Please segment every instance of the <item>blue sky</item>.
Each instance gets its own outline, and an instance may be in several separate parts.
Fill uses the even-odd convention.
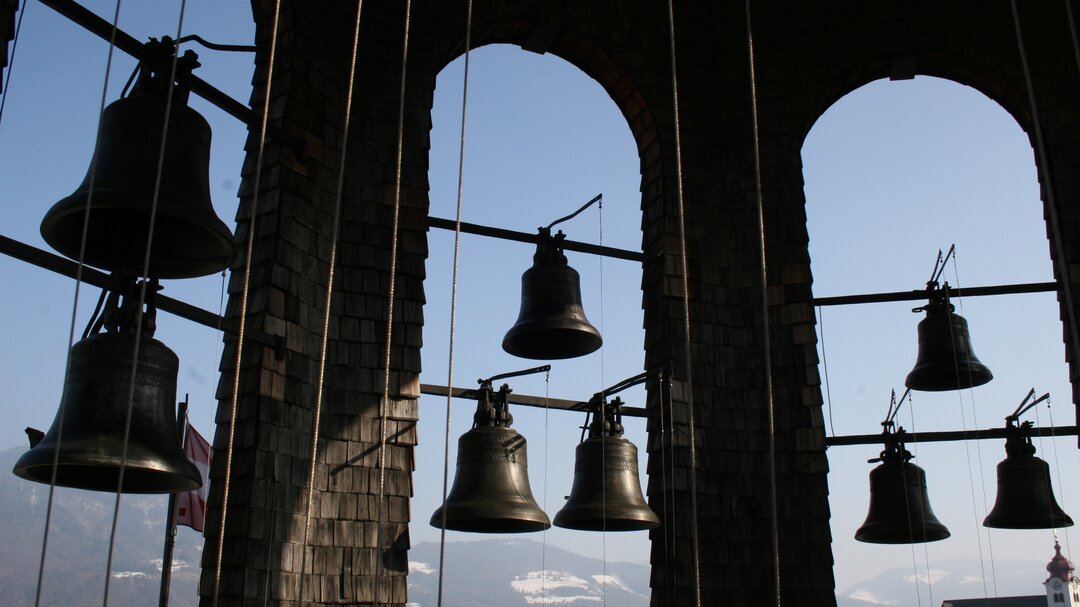
[[[953,285],[978,286],[1051,280],[1051,271],[1032,152],[1026,136],[1001,108],[971,88],[921,76],[913,81],[872,83],[840,100],[821,117],[806,140],[803,155],[815,295],[822,296],[917,289],[927,281],[937,250],[956,243],[958,260],[943,275]],[[472,53],[464,175],[463,220],[530,232],[603,192],[604,204],[561,226],[574,239],[621,247],[640,249],[639,173],[636,151],[626,123],[600,87],[566,62],[513,47],[488,47]],[[37,229],[45,210],[80,184],[89,162],[108,46],[35,1],[29,2],[0,130],[0,160],[8,203],[0,207],[2,234],[45,249]],[[1052,394],[1052,409],[1039,408],[1039,423],[1074,424],[1057,307],[1052,294],[972,298],[956,303],[970,324],[975,352],[995,373],[995,381],[966,393],[916,393],[898,418],[907,429],[940,430],[998,426],[1031,387]],[[23,426],[49,427],[59,401],[74,291],[73,281],[4,257],[0,265],[8,287],[0,303],[8,321],[3,353],[0,446],[23,444]],[[827,433],[839,435],[875,433],[894,389],[914,364],[918,319],[911,302],[824,308],[820,325],[828,367]],[[1005,453],[999,441],[918,445],[915,462],[927,471],[931,503],[954,537],[916,550],[914,567],[925,572],[927,560],[961,557],[994,556],[1045,559],[1053,542],[1049,531],[987,533],[978,523],[994,500],[994,467]],[[549,383],[540,375],[510,381],[517,393],[581,399],[643,369],[640,269],[635,263],[570,253],[570,264],[581,273],[586,312],[605,337],[605,348],[589,357],[554,363]],[[517,318],[520,274],[531,264],[532,246],[464,235],[461,242],[454,385],[471,387],[477,378],[533,365],[501,352],[501,337]],[[866,515],[868,474],[880,447],[835,447],[828,452],[837,587],[841,590],[890,566],[912,562],[911,548],[861,544],[850,539]],[[551,516],[568,493],[581,415],[514,407],[515,426],[528,440],[533,491]],[[181,356],[179,392],[191,394],[193,423],[209,435],[221,339],[217,332],[162,314],[157,337]],[[452,219],[456,202],[462,71],[460,59],[443,71],[438,82],[432,128],[431,214]],[[452,233],[430,232],[422,382],[447,382]],[[439,539],[426,522],[438,504],[443,460],[445,399],[423,398],[412,531],[413,542]],[[215,128],[210,183],[217,213],[232,225],[246,130],[226,114],[193,98],[192,104]],[[250,43],[252,35],[247,1],[188,1],[185,30],[219,42]],[[647,561],[647,534],[593,534],[552,529],[544,540],[592,556]],[[252,57],[197,49],[203,64],[197,74],[240,101],[248,101]],[[120,26],[139,38],[176,34],[176,8],[170,3],[125,3]],[[166,282],[164,293],[211,310],[219,310],[221,277]],[[1055,475],[1077,466],[1074,438],[1036,443]],[[470,424],[473,402],[453,402],[451,447]],[[107,100],[114,100],[134,64],[117,52]],[[1075,483],[1056,485],[1059,502],[1076,517],[1080,498]],[[627,436],[644,452],[644,423],[628,419]],[[78,332],[98,292],[84,287]],[[101,15],[112,16],[111,2],[86,2]],[[644,404],[640,389],[622,395],[632,405]],[[450,540],[471,539],[467,534],[449,533]]]

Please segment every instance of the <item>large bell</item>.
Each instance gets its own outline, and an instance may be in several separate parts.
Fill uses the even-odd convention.
[[[871,461],[883,461],[870,472],[870,503],[867,518],[855,533],[855,539],[860,542],[886,544],[906,544],[938,541],[950,537],[950,532],[935,516],[928,501],[925,473],[920,467],[907,461],[912,456],[900,446],[888,446],[881,459]]]
[[[918,354],[916,364],[906,378],[905,385],[913,390],[928,391],[945,391],[969,388],[985,384],[993,378],[991,371],[977,359],[973,352],[966,320],[952,311],[952,306],[945,302],[933,303],[925,307],[927,315],[918,325]]]
[[[1053,493],[1047,461],[1035,456],[1035,448],[1026,434],[1010,433],[1006,443],[1007,458],[997,465],[997,496],[994,506],[983,522],[985,527],[1015,529],[1039,529],[1073,526],[1073,521],[1059,506]]]
[[[541,531],[551,527],[549,518],[537,503],[531,492],[527,470],[526,439],[511,428],[512,418],[506,407],[506,396],[510,390],[504,385],[493,398],[490,385],[481,388],[481,397],[474,419],[474,427],[459,438],[455,480],[444,504],[434,512],[430,520],[431,526],[459,531],[486,533],[515,533]]]
[[[597,350],[602,344],[600,333],[586,318],[581,299],[580,277],[577,271],[569,267],[561,245],[564,236],[561,231],[553,238],[546,229],[541,229],[536,253],[533,258],[533,266],[522,275],[519,316],[514,326],[504,335],[502,348],[512,355],[530,359],[549,360],[579,357]]]
[[[659,526],[660,520],[647,504],[642,493],[638,473],[638,453],[635,445],[622,436],[623,428],[617,417],[618,399],[614,403],[616,413],[606,416],[598,416],[589,429],[589,437],[577,445],[574,477],[571,492],[564,507],[554,516],[554,525],[565,528],[590,531],[627,531],[651,529]]]
[[[142,274],[159,163],[167,97],[142,79],[131,95],[107,106],[102,114],[94,156],[83,183],[69,196],[60,200],[47,212],[41,225],[41,235],[51,247],[74,260],[79,258],[87,200],[91,201],[83,261],[90,266],[133,274]],[[162,164],[148,275],[159,278],[185,278],[212,274],[227,268],[236,253],[231,232],[213,211],[209,187],[209,160],[211,133],[207,120],[186,105],[184,96],[176,93],[171,107]]]
[[[60,442],[56,471],[56,485],[101,491],[116,491],[123,455],[124,435],[136,335],[125,333],[97,333],[76,343],[72,348],[62,404],[63,420],[59,413],[43,439],[20,457],[14,468],[15,475],[36,482],[50,484],[58,437]],[[127,493],[164,493],[193,490],[201,485],[200,473],[181,451],[176,420],[176,384],[179,359],[168,347],[153,338],[143,337],[140,341],[122,492]]]

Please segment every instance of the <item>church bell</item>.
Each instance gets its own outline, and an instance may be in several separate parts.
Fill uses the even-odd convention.
[[[926,316],[918,325],[918,352],[916,364],[906,378],[905,385],[913,390],[928,391],[943,391],[964,389],[985,384],[994,377],[989,369],[977,359],[972,349],[967,321],[953,312],[954,308],[948,301],[947,282],[944,289],[932,289],[929,304],[913,311],[925,310]]]
[[[592,424],[589,425],[589,437],[577,445],[573,485],[565,505],[555,516],[553,525],[564,528],[591,531],[627,531],[651,529],[659,526],[660,520],[647,504],[642,493],[638,471],[638,455],[636,446],[624,437],[619,410],[622,401],[617,398],[610,404],[601,404]]]
[[[870,503],[867,518],[855,533],[855,539],[860,542],[886,544],[906,544],[938,541],[950,537],[950,532],[935,516],[928,501],[925,471],[909,461],[913,456],[905,449],[899,435],[903,433],[902,428],[898,434],[887,434],[886,447],[880,457],[868,461],[881,463],[870,472]]]
[[[513,419],[508,410],[509,387],[504,384],[497,393],[488,382],[481,386],[473,427],[459,438],[455,479],[444,504],[433,513],[429,523],[434,527],[467,532],[492,533],[515,533],[541,531],[551,527],[549,518],[536,502],[529,485],[525,438],[510,427]]]
[[[176,417],[176,386],[179,361],[175,353],[160,342],[145,334],[138,340],[138,354],[135,358],[136,336],[130,325],[89,336],[72,346],[61,406],[50,429],[34,446],[20,457],[14,467],[15,474],[28,480],[49,484],[53,478],[54,464],[56,485],[99,491],[116,491],[120,472],[123,466],[123,493],[167,493],[193,490],[201,485],[200,472],[182,453]],[[130,401],[130,424],[125,456],[125,430]]]
[[[144,66],[130,95],[107,106],[102,115],[92,162],[82,184],[70,195],[57,202],[46,214],[40,228],[43,239],[59,253],[79,260],[88,200],[90,205],[83,259],[86,264],[111,271],[140,274],[143,270],[155,192],[158,192],[148,275],[158,278],[185,278],[213,274],[227,268],[236,253],[231,232],[213,210],[209,185],[209,162],[211,130],[205,118],[187,106],[187,89],[179,83],[172,88],[172,102],[167,113],[169,83]],[[177,69],[189,70],[198,65],[193,52],[177,60]]]
[[[521,298],[518,320],[504,336],[502,346],[507,353],[527,359],[549,360],[573,358],[589,354],[603,345],[600,333],[587,319],[582,304],[579,273],[569,266],[562,247],[565,236],[561,231],[552,237],[548,228],[541,228],[536,252],[533,258],[533,266],[524,273],[521,280]]]
[[[1025,422],[1017,427],[1014,418],[1008,418],[1006,448],[1007,457],[997,465],[997,494],[994,506],[982,522],[984,526],[992,528],[1021,529],[1045,529],[1073,526],[1073,521],[1059,506],[1054,496],[1047,462],[1034,455],[1036,450],[1030,439],[1031,422]]]

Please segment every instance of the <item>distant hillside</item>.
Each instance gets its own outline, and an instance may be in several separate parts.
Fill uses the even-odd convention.
[[[103,600],[105,572],[115,500],[114,494],[57,488],[54,500],[43,583],[41,605],[100,606]],[[20,479],[10,471],[25,447],[0,452],[0,566],[0,587],[4,592],[3,604],[18,607],[33,605],[40,561],[49,486]],[[114,605],[157,605],[167,500],[165,496],[126,495],[122,497],[109,590],[109,604]],[[202,538],[200,534],[182,526],[177,535],[170,600],[172,607],[194,607],[198,602],[196,594]]]

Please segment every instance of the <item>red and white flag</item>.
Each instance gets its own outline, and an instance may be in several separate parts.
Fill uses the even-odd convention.
[[[201,488],[176,495],[177,508],[175,521],[177,525],[186,525],[202,533],[204,529],[206,506],[206,500],[208,492],[208,475],[211,457],[211,448],[209,443],[189,424],[186,429],[184,452],[186,456],[200,471],[202,483]]]

